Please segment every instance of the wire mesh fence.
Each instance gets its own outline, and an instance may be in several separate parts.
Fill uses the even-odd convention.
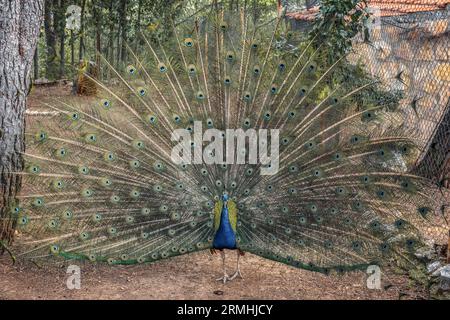
[[[425,176],[445,185],[450,175],[449,163],[450,145],[450,102],[450,1],[391,1],[373,0],[368,2],[371,16],[367,24],[369,34],[361,34],[354,39],[352,51],[348,60],[353,63],[360,63],[369,74],[381,80],[383,89],[392,92],[397,91],[403,93],[398,110],[404,131],[414,135],[415,140],[422,151],[416,162],[416,173]],[[308,28],[317,14],[320,1],[295,0],[283,2],[290,18],[297,28]]]

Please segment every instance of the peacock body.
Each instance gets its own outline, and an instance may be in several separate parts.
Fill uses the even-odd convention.
[[[299,44],[281,15],[276,17],[261,16],[256,8],[237,2],[226,4],[213,3],[207,15],[196,15],[172,27],[169,37],[144,36],[145,49],[140,52],[129,50],[130,64],[118,70],[104,59],[100,61],[116,81],[102,81],[89,77],[98,87],[98,100],[92,104],[81,104],[77,100],[46,103],[58,115],[50,119],[31,119],[28,126],[25,179],[25,190],[14,210],[21,238],[22,257],[48,261],[55,257],[121,264],[145,263],[205,249],[236,249],[305,269],[322,272],[350,270],[373,264],[383,265],[393,259],[413,263],[410,253],[423,242],[433,238],[439,231],[448,229],[445,215],[440,211],[443,201],[440,191],[427,179],[408,173],[420,153],[413,130],[395,116],[390,99],[361,100],[364,93],[379,89],[379,81],[367,77],[347,78],[348,63],[344,54],[329,62],[326,47],[311,40]],[[231,155],[222,149],[235,138],[226,134],[229,128],[248,134]],[[256,161],[236,161],[250,157],[257,142],[263,141]],[[256,130],[266,130],[267,139],[257,139]],[[209,136],[203,134],[203,128],[214,130]],[[178,128],[190,134],[176,135]],[[173,161],[173,150],[180,157]]]

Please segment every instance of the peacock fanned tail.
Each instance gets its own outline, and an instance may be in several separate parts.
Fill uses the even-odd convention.
[[[138,52],[129,49],[130,63],[116,70],[105,58],[100,62],[111,78],[102,81],[91,78],[98,88],[98,99],[93,103],[85,103],[76,99],[46,103],[46,107],[58,114],[50,118],[30,119],[27,134],[26,169],[23,173],[25,189],[16,208],[11,211],[17,215],[22,250],[19,257],[49,261],[51,256],[123,264],[143,263],[210,248],[213,240],[217,207],[222,193],[227,192],[233,201],[233,212],[237,212],[236,232],[238,248],[266,258],[314,271],[349,270],[373,264],[384,265],[393,259],[414,263],[410,253],[425,241],[435,238],[449,228],[441,209],[443,199],[439,189],[426,179],[409,173],[420,152],[416,129],[406,125],[397,112],[395,99],[364,99],[364,94],[381,89],[378,80],[365,76],[349,79],[347,70],[352,70],[345,54],[329,62],[327,47],[313,39],[301,43],[282,16],[266,18],[252,7],[215,4],[204,15],[198,14],[178,24],[170,23],[170,36],[157,37],[154,32],[143,36],[143,49]],[[280,129],[279,169],[275,175],[261,175],[261,169],[268,169],[260,164],[175,164],[171,159],[173,130],[184,128],[195,134],[194,121],[201,121],[204,129]]]

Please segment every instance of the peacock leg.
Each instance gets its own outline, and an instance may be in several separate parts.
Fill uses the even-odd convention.
[[[232,280],[239,276],[242,280],[243,278],[243,277],[240,270],[240,266],[239,261],[241,254],[242,253],[238,250],[236,251],[237,253],[237,258],[236,269],[235,273],[231,276],[230,280]]]
[[[225,254],[224,250],[221,250],[220,253],[221,253],[223,268],[223,276],[215,280],[219,281],[223,281],[224,285],[228,280],[229,282],[230,278],[227,273],[226,271],[225,258]]]

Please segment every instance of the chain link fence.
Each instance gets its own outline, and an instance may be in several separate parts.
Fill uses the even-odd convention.
[[[450,27],[450,5],[442,7],[441,0],[439,9],[431,5],[412,4],[418,1],[379,1],[383,6],[377,6],[375,1],[369,1],[370,18],[367,24],[368,34],[358,36],[354,39],[352,52],[349,56],[350,62],[362,64],[367,72],[381,81],[384,90],[402,92],[403,96],[398,111],[403,120],[402,127],[409,134],[413,134],[418,146],[422,151],[416,162],[416,173],[425,176],[449,188],[450,168]],[[309,29],[317,11],[320,1],[296,0],[298,1],[283,1],[289,16],[296,29]]]

